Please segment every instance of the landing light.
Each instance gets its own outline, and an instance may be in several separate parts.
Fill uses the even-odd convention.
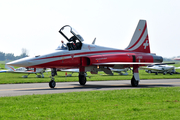
[[[99,65],[98,64],[97,69],[99,69]]]

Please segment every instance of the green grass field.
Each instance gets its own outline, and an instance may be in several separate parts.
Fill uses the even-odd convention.
[[[158,119],[169,120],[169,119],[176,120],[180,118],[179,111],[180,113],[180,87],[164,87],[162,88],[149,88],[135,89],[121,90],[99,91],[80,92],[66,93],[55,94],[37,95],[30,95],[10,97],[0,97],[0,120],[25,119],[35,119],[42,120],[46,119],[51,120],[57,119],[70,120],[68,119],[77,120],[81,119],[88,120],[95,120],[99,119],[106,120],[116,120],[142,119],[142,120],[146,119],[150,120],[154,119]],[[44,73],[45,78],[36,78],[34,73],[27,78],[22,78],[23,74],[4,73],[0,73],[0,84],[15,83],[27,83],[46,82],[50,82],[50,71],[48,74]],[[132,76],[132,72],[128,71],[129,75],[125,76],[120,75],[116,74],[112,76],[107,75],[102,72],[96,75],[88,73],[87,81],[106,80],[130,80]],[[157,75],[153,74],[147,74],[144,70],[140,70],[140,79],[159,79],[166,78],[164,79],[175,78],[180,78],[180,74],[168,75],[170,74],[165,75],[161,74]],[[74,72],[72,77],[65,77],[65,72],[58,72],[58,76],[55,77],[55,81],[57,82],[78,81],[78,74]],[[4,67],[4,63],[0,63],[0,67],[3,68]],[[179,64],[175,66],[180,66]],[[178,69],[177,72],[180,72]]]
[[[79,119],[88,120],[99,120],[97,119],[106,120],[124,120],[137,119],[146,120],[144,119],[151,120],[178,120],[180,117],[180,87],[164,87],[162,88],[149,88],[135,89],[121,90],[99,91],[81,92],[65,93],[57,94],[35,95],[31,95],[11,97],[0,97],[0,119],[4,120],[5,119],[9,120],[14,119],[35,119],[42,120],[46,119],[51,120],[59,119],[68,120],[81,120]]]
[[[5,62],[4,61],[0,61],[0,67],[1,69],[5,69]]]

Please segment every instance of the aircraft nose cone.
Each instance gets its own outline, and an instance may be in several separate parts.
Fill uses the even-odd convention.
[[[31,65],[31,63],[27,58],[23,58],[23,59],[16,60],[11,62],[5,63],[8,65],[20,67],[27,67]]]
[[[9,63],[5,63],[8,65],[14,66],[14,62],[7,62]]]
[[[24,66],[23,62],[16,61],[12,61],[12,62],[5,63],[8,65],[21,67],[25,67]]]

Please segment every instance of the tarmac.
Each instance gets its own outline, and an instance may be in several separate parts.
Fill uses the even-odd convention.
[[[155,79],[151,80],[141,80],[138,87],[132,87],[130,82],[132,81],[128,80],[122,80],[104,81],[88,81],[87,80],[86,85],[82,86],[83,85],[79,85],[79,82],[57,82],[55,88],[49,88],[49,83],[37,83],[19,84],[0,84],[0,97],[9,96],[18,96],[25,95],[44,94],[62,93],[73,92],[89,91],[98,90],[113,90],[132,89],[141,89],[145,88],[162,87],[171,87],[180,86],[180,79]]]

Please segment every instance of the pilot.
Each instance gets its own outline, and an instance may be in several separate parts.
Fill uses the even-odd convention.
[[[57,50],[66,50],[67,49],[67,45],[63,43],[65,42],[62,40],[60,45],[58,46]]]

